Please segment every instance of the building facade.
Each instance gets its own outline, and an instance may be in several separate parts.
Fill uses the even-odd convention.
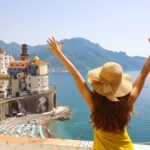
[[[45,62],[39,59],[40,58],[36,55],[33,59],[29,60],[29,56],[27,52],[27,45],[23,44],[22,47],[22,49],[21,60],[16,60],[11,62],[9,68],[8,67],[8,72],[11,77],[11,93],[9,93],[13,96],[18,96],[25,95],[25,93],[28,94],[38,93],[43,91],[48,90],[49,86],[48,81],[48,63]]]
[[[28,76],[26,79],[27,87],[27,91],[28,89],[31,93],[38,92],[46,90],[48,90],[49,86],[48,85],[48,76],[46,75],[43,75],[39,76]]]
[[[3,73],[1,74],[0,75],[0,100],[1,116],[1,120],[5,116],[11,116],[11,114],[15,114],[20,112],[33,113],[40,113],[48,111],[56,107],[56,90],[55,86],[49,86],[48,71],[48,63],[41,60],[39,58],[37,55],[33,58],[30,61],[26,43],[25,45],[24,43],[22,46],[22,51],[20,60],[14,60],[11,56],[11,55],[6,54],[1,48],[0,59],[3,66],[0,71]],[[3,58],[2,56],[3,53]]]
[[[8,68],[10,65],[11,61],[14,61],[14,57],[13,59],[12,55],[9,54],[4,51],[4,49],[0,48],[0,100],[7,97],[8,93],[9,83],[10,77],[8,73]]]
[[[9,75],[2,75],[4,74],[0,75],[0,100],[7,97],[9,87],[9,83],[10,77]]]
[[[12,56],[12,55],[9,54],[4,51],[4,49],[0,48],[0,75],[4,74],[8,74],[7,71],[11,61],[15,60],[14,59]]]

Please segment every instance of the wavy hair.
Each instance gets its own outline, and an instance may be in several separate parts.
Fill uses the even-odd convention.
[[[125,126],[127,126],[130,120],[131,116],[131,112],[133,112],[133,103],[130,99],[130,93],[122,97],[118,97],[119,101],[115,102],[111,102],[111,101],[107,99],[108,98],[99,94],[95,91],[93,91],[92,100],[93,98],[93,108],[91,112],[91,121],[93,125],[96,129],[102,129],[103,131],[117,133],[123,133],[124,131]]]

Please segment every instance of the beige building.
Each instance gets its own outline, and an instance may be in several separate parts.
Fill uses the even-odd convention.
[[[0,75],[0,99],[6,98],[7,96],[7,90],[9,86],[9,77],[10,79],[9,75]]]
[[[38,92],[48,90],[49,86],[48,79],[48,63],[45,62],[39,59],[38,56],[35,56],[33,59],[33,64],[36,65],[36,76],[27,76],[25,80],[26,80],[27,90],[28,90],[32,93],[34,92]]]
[[[48,81],[48,64],[45,62],[41,60],[36,56],[33,60],[29,61],[30,60],[19,60],[11,62],[9,69],[13,70],[13,71],[17,73],[13,73],[13,78],[11,79],[12,91],[11,89],[12,96],[22,95],[24,92],[24,95],[26,90],[26,95],[29,91],[31,93],[38,92],[46,90],[48,90],[49,86]],[[33,70],[30,72],[31,67]]]
[[[48,76],[48,63],[45,62],[39,59],[40,58],[36,55],[33,59],[29,60],[27,50],[27,45],[23,43],[22,48],[21,60],[16,60],[12,59],[10,55],[4,55],[6,54],[1,48],[0,51],[0,104],[0,120],[3,120],[5,117],[17,115],[20,112],[24,114],[29,113],[40,113],[49,111],[56,107],[56,88],[54,85],[49,87]]]
[[[34,62],[37,66],[37,75],[47,75],[48,73],[48,63],[45,62],[40,60],[35,60]]]
[[[0,74],[9,74],[11,77],[10,82],[9,84],[9,80],[3,79],[0,80],[0,97],[6,97],[10,94],[12,97],[15,96],[27,95],[31,93],[40,92],[44,91],[49,89],[48,76],[48,63],[41,60],[39,58],[37,55],[31,60],[28,59],[27,49],[26,45],[23,45],[22,48],[21,60],[14,60],[12,56],[8,54],[2,49],[0,49]],[[7,93],[8,86],[10,83],[9,93]]]
[[[28,90],[32,93],[33,92],[38,92],[46,90],[48,90],[49,86],[48,85],[48,75],[44,75],[40,76],[30,76],[26,77],[26,81],[27,89]]]
[[[11,88],[11,92],[12,96],[17,96],[17,92],[18,94],[20,90],[19,85],[19,80],[17,79],[11,79],[11,84],[12,84]]]

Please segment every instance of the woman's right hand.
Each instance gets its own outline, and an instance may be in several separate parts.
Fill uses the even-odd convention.
[[[56,54],[60,53],[62,49],[63,45],[63,42],[60,43],[60,46],[56,41],[55,39],[52,35],[52,38],[50,38],[47,40],[47,44],[48,43],[50,47],[48,48],[46,48]]]
[[[61,52],[63,44],[64,43],[60,43],[60,45],[57,43],[54,37],[47,39],[47,43],[48,43],[50,47],[47,49],[49,50],[56,54],[62,63],[68,71],[69,72],[71,73],[74,79],[78,89],[80,93],[88,105],[90,109],[91,111],[93,106],[92,99],[92,93],[88,87],[85,80],[84,79],[80,73],[67,57]]]

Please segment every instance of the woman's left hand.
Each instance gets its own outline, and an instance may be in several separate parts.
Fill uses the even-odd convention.
[[[46,48],[56,54],[60,53],[62,49],[63,45],[63,42],[60,43],[60,46],[56,41],[55,39],[52,35],[52,38],[50,38],[47,40],[47,44],[48,43],[50,47],[48,48]]]

